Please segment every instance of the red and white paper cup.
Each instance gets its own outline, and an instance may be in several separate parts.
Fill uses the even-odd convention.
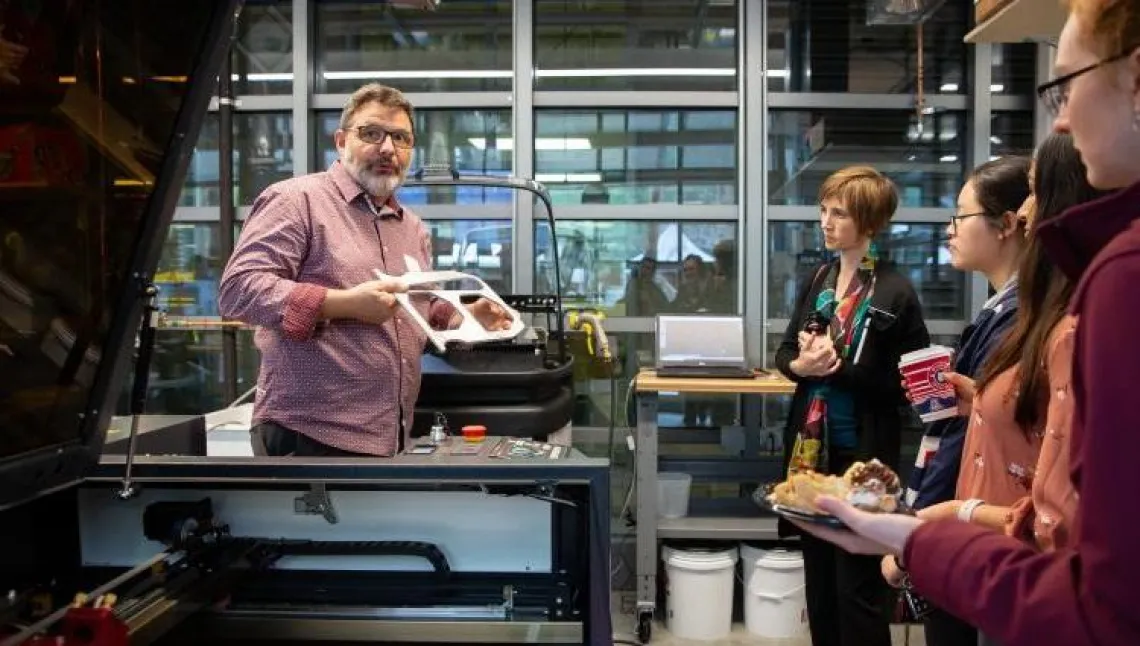
[[[924,424],[958,415],[957,395],[952,384],[945,379],[945,373],[952,371],[953,349],[942,346],[931,346],[926,348],[905,354],[901,357],[899,368],[908,390],[913,408],[919,415]]]

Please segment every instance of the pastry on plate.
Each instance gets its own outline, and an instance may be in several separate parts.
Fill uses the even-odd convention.
[[[854,463],[842,476],[821,474],[811,471],[805,471],[792,474],[788,479],[774,487],[769,497],[771,503],[797,510],[818,514],[823,513],[815,504],[819,496],[824,495],[846,500],[855,506],[866,511],[890,513],[897,511],[901,485],[898,475],[891,469],[877,460]]]

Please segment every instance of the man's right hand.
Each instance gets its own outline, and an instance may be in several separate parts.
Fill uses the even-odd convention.
[[[392,279],[379,279],[362,283],[348,290],[329,290],[322,308],[322,316],[331,319],[354,319],[362,322],[379,325],[393,318],[399,306],[394,294],[408,291],[406,286],[400,281]]]

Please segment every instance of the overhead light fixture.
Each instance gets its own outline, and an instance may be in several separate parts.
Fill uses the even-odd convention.
[[[918,25],[923,23],[944,4],[946,0],[869,0],[867,6],[866,25]]]
[[[958,156],[951,154],[949,155],[944,155],[940,157],[940,162],[947,163],[953,163],[958,161]]]
[[[535,180],[544,183],[592,183],[601,182],[602,178],[600,173],[577,173],[557,174],[559,173],[547,174],[540,173],[535,175]]]
[[[592,144],[588,138],[545,138],[541,137],[535,139],[535,150],[557,151],[572,150],[593,150]],[[505,137],[494,140],[496,150],[513,150],[513,138]],[[486,139],[481,137],[468,138],[469,143],[474,147],[481,150],[486,148]]]
[[[999,83],[990,85],[990,93],[1001,93],[1005,91],[1004,85]]]
[[[441,0],[389,0],[390,4],[395,8],[423,10],[428,11],[434,11],[439,7]]]
[[[292,82],[294,75],[290,72],[282,73],[251,73],[244,75],[246,82]],[[231,80],[237,82],[243,80],[242,75],[236,74],[231,74]]]
[[[959,85],[956,83],[946,83],[941,85],[940,90],[941,92],[950,93],[957,92],[959,89]]]
[[[599,69],[537,69],[534,73],[536,77],[545,78],[643,77],[735,77],[738,71],[734,68],[603,68]],[[327,80],[417,79],[513,79],[513,70],[388,70],[338,71],[322,71],[321,76]],[[292,72],[267,73],[231,74],[232,81],[263,82],[290,82],[295,78]],[[785,68],[766,71],[767,76],[786,77],[790,74]]]
[[[680,77],[689,76],[722,77],[735,76],[737,72],[735,68],[604,68],[600,69],[536,69],[534,73],[537,78],[584,78],[607,77]]]
[[[374,71],[328,71],[321,73],[326,80],[358,80],[381,79],[474,79],[497,78],[512,78],[514,73],[510,70],[378,70]]]

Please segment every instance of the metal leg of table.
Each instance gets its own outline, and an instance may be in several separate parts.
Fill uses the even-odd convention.
[[[636,569],[637,591],[637,630],[639,638],[643,643],[649,641],[657,596],[657,527],[658,409],[658,394],[654,392],[638,393],[637,418],[637,433],[635,447],[636,489]]]

